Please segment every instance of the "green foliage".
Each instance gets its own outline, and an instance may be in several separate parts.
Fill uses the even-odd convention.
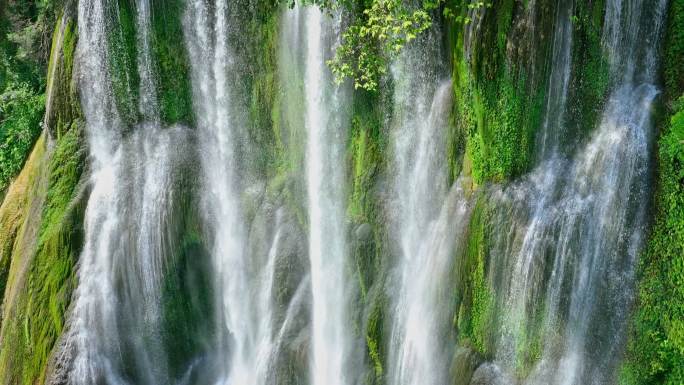
[[[41,130],[40,123],[44,108],[45,71],[49,54],[50,38],[57,12],[61,6],[61,0],[44,0],[29,2],[6,0],[0,4],[0,39],[0,197],[10,181],[20,170],[26,159]]]
[[[659,140],[659,175],[656,205],[656,218],[651,238],[642,260],[640,269],[641,273],[637,312],[634,319],[632,336],[627,355],[627,360],[622,373],[622,382],[626,384],[663,384],[672,385],[684,383],[684,121],[684,95],[679,100],[669,125]]]
[[[37,91],[44,87],[45,75],[45,69],[49,53],[50,38],[57,12],[61,7],[62,0],[41,0],[33,2],[7,0],[0,4],[0,33],[0,91],[21,84],[27,84],[30,89]]]
[[[37,94],[33,92],[25,85],[21,85],[15,88],[6,89],[0,96],[0,192],[4,191],[13,177],[20,171],[31,149],[41,130],[41,120],[44,112],[45,98],[43,94]]]
[[[413,40],[421,33],[430,27],[432,23],[430,12],[438,6],[440,0],[424,0],[418,10],[407,7],[402,0],[373,0],[369,7],[363,10],[360,17],[343,33],[343,44],[337,49],[335,57],[328,63],[339,84],[347,77],[354,79],[354,87],[369,90],[376,90],[379,78],[387,72],[387,62],[397,55],[405,45]]]
[[[417,1],[410,5],[401,0],[370,0],[357,3],[360,8],[352,22],[342,34],[343,42],[337,49],[334,58],[328,62],[337,82],[342,83],[346,77],[353,79],[355,88],[374,92],[377,88],[379,80],[387,71],[388,63],[400,53],[403,47],[432,26],[435,10],[442,7],[443,16],[459,23],[468,23],[472,20],[467,15],[443,6],[444,0],[425,0]],[[326,0],[322,1],[311,1],[325,8],[334,8],[342,5],[353,8],[353,2],[342,0]],[[465,10],[493,6],[490,2],[476,1],[457,5]]]

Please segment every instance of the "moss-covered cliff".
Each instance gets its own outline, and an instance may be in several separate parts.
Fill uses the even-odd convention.
[[[0,382],[12,384],[62,383],[63,347],[59,342],[68,328],[69,310],[83,238],[83,221],[88,191],[88,166],[84,124],[78,96],[76,45],[78,37],[75,0],[39,6],[25,14],[8,16],[18,4],[0,0],[0,5],[12,5],[0,14],[0,34],[15,36],[0,43],[0,198],[0,290],[3,294],[0,324]],[[455,353],[451,370],[466,373],[456,383],[466,384],[479,362],[494,359],[499,323],[495,282],[490,274],[496,203],[489,192],[511,185],[536,166],[539,159],[539,137],[548,96],[558,1],[495,0],[491,7],[471,9],[469,1],[450,0],[442,3],[432,16],[439,27],[454,97],[447,137],[448,184],[463,183],[473,204],[465,245],[455,256],[453,307],[451,330],[462,348]],[[242,23],[226,37],[234,42],[237,60],[231,79],[236,85],[236,109],[245,123],[247,139],[238,148],[247,165],[242,172],[260,181],[242,195],[250,228],[273,219],[276,209],[283,206],[292,244],[278,259],[277,316],[283,319],[298,287],[288,275],[305,276],[306,200],[304,175],[303,70],[294,47],[288,47],[281,3],[254,0],[241,3]],[[626,361],[621,380],[628,384],[678,384],[684,381],[684,311],[681,209],[684,205],[681,178],[683,123],[684,2],[671,0],[663,54],[664,101],[658,145],[657,187],[652,234],[641,261],[640,288]],[[393,82],[388,75],[375,91],[353,91],[346,154],[348,196],[347,215],[355,293],[353,318],[355,338],[363,342],[363,383],[378,385],[387,383],[388,341],[391,328],[390,273],[394,263],[387,219],[388,194],[386,180],[391,177],[390,124]],[[178,232],[180,252],[173,255],[164,289],[165,333],[171,366],[191,360],[205,341],[199,342],[201,313],[211,313],[207,298],[194,303],[185,286],[191,279],[208,298],[211,290],[203,282],[207,274],[205,242],[193,210],[197,192],[188,186]],[[559,140],[564,152],[573,152],[596,126],[611,84],[608,59],[601,42],[606,5],[604,0],[580,1],[572,8],[572,44],[568,94],[567,135]],[[195,127],[190,65],[183,34],[183,1],[152,1],[151,50],[162,124]],[[109,67],[117,108],[130,131],[140,122],[137,38],[134,1],[110,1]],[[22,55],[28,40],[16,34],[12,22],[22,18],[54,25],[49,60],[29,59]],[[525,378],[541,358],[541,316],[535,312],[527,330],[516,342],[515,376]],[[306,369],[301,335],[287,336],[295,345],[277,365],[282,384],[299,383]],[[352,3],[346,22],[364,17],[369,2]],[[187,332],[187,339],[172,338]]]
[[[75,3],[71,2],[58,12],[47,73],[46,104],[41,137],[36,143],[23,171],[11,185],[2,207],[3,229],[8,229],[0,258],[4,267],[3,282],[4,290],[0,336],[3,346],[13,347],[0,351],[0,376],[5,384],[44,383],[46,375],[47,364],[55,343],[65,329],[66,315],[75,283],[75,268],[81,248],[85,191],[84,175],[85,163],[85,152],[77,89],[72,73],[77,35],[75,17]]]

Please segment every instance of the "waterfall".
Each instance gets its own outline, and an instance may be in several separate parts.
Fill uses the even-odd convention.
[[[537,150],[540,159],[546,159],[557,154],[563,132],[563,125],[568,94],[571,71],[572,23],[572,17],[574,5],[574,1],[558,2],[552,51],[552,64],[549,79],[548,94],[546,102],[544,119],[541,129],[540,139]]]
[[[217,1],[214,7],[210,7],[203,1],[191,1],[187,6],[184,22],[185,39],[191,61],[193,90],[199,138],[200,158],[203,174],[202,214],[210,235],[210,248],[215,289],[217,350],[216,364],[220,383],[240,382],[247,384],[254,380],[249,371],[255,367],[253,323],[250,314],[249,282],[244,249],[245,233],[239,201],[236,172],[237,162],[235,155],[237,121],[231,117],[230,105],[231,97],[227,79],[232,57],[227,40],[229,24],[227,2]]]
[[[329,40],[333,22],[318,7],[312,6],[305,9],[306,35],[305,92],[306,112],[305,123],[307,134],[306,154],[305,158],[309,220],[309,255],[311,274],[312,310],[311,385],[341,385],[350,383],[347,364],[350,347],[350,327],[348,285],[350,279],[345,272],[347,254],[345,219],[345,133],[346,127],[343,110],[345,101],[342,89],[333,89],[332,78],[325,64],[331,48]]]
[[[600,46],[607,61],[609,85],[594,127],[575,127],[571,121],[575,71],[573,18],[580,2],[556,0],[546,95],[537,132],[535,161],[530,171],[508,183],[484,182],[478,186],[465,174],[449,185],[450,135],[468,135],[449,131],[456,93],[448,72],[439,23],[405,47],[383,79],[379,97],[352,93],[349,82],[337,87],[326,63],[334,54],[350,16],[339,9],[324,10],[314,4],[270,11],[283,23],[275,39],[267,30],[268,50],[266,80],[254,78],[263,73],[244,66],[250,57],[245,25],[275,23],[244,19],[258,6],[225,0],[187,0],[182,17],[182,36],[189,61],[194,117],[187,127],[166,124],[159,107],[166,104],[155,37],[154,0],[135,0],[134,62],[127,96],[117,94],[112,61],[120,2],[109,0],[79,1],[78,81],[89,154],[90,189],[85,216],[85,236],[68,332],[70,363],[69,384],[165,384],[268,385],[272,384],[347,385],[364,383],[371,375],[391,385],[450,384],[464,365],[496,383],[568,385],[615,383],[624,348],[635,287],[635,267],[646,235],[654,130],[651,114],[657,95],[658,47],[668,0],[607,0]],[[371,230],[380,272],[357,294],[350,215],[347,211],[350,159],[365,167],[366,155],[374,162],[373,218],[362,218]],[[493,296],[486,357],[475,357],[473,342],[460,337],[459,289],[471,290],[465,276],[472,227],[481,223],[485,281]],[[463,54],[470,65],[480,60],[479,40],[493,38],[487,29],[497,10],[474,6],[463,12],[473,21],[463,26]],[[177,316],[168,295],[209,296],[206,313]],[[367,98],[385,109],[373,130],[356,121],[356,103]],[[183,268],[200,271],[195,276],[177,267],[190,232],[207,259],[188,257]],[[532,1],[518,18],[532,24],[538,16]],[[360,161],[354,151],[357,122],[363,131]],[[379,309],[379,320],[354,307],[356,303]],[[255,124],[250,114],[263,108],[273,115]],[[252,151],[268,158],[257,172]],[[473,90],[490,81],[471,77]],[[382,330],[370,337],[364,321]],[[260,152],[253,148],[272,144],[278,149]],[[365,289],[383,298],[374,303]],[[492,113],[480,105],[474,115]],[[478,363],[453,364],[461,357]],[[363,365],[366,352],[375,366]],[[268,98],[273,105],[254,107]],[[201,337],[185,329],[200,328]]]
[[[645,227],[650,163],[649,151],[652,140],[651,106],[658,92],[654,84],[655,64],[646,59],[656,55],[654,44],[640,52],[646,38],[657,42],[665,0],[655,5],[656,11],[647,17],[646,8],[652,6],[642,1],[618,1],[608,5],[607,17],[618,18],[607,23],[603,39],[611,56],[611,73],[618,74],[597,128],[584,144],[568,157],[563,156],[556,145],[533,172],[521,181],[491,195],[497,206],[492,232],[495,236],[490,273],[501,297],[497,307],[503,316],[496,354],[496,363],[512,371],[524,357],[518,344],[531,338],[536,320],[541,320],[541,357],[526,381],[531,384],[601,384],[612,383],[620,360],[634,283],[634,270]],[[562,27],[556,29],[551,83],[567,86],[568,54],[558,54],[569,45],[570,34]],[[543,135],[550,129],[562,134],[565,96],[556,96],[547,106]],[[560,23],[567,23],[568,14],[561,14]],[[551,88],[550,95],[568,92]],[[639,20],[638,28],[628,20]]]
[[[152,67],[152,61],[150,43],[150,30],[151,14],[149,0],[137,0],[136,6],[137,12],[136,22],[138,27],[137,32],[137,36],[138,40],[137,44],[138,48],[138,73],[140,77],[140,96],[138,109],[145,120],[159,122],[158,104],[154,79],[154,73]]]
[[[448,296],[452,284],[450,275],[457,240],[463,236],[469,211],[465,195],[457,181],[448,197],[447,174],[444,160],[446,152],[446,130],[453,92],[450,80],[439,81],[437,61],[441,55],[435,30],[408,47],[391,70],[395,83],[394,100],[395,112],[392,120],[394,161],[394,203],[392,207],[394,237],[398,246],[398,258],[391,295],[393,302],[389,358],[389,384],[439,384],[447,382],[448,364],[444,358],[454,344],[449,332],[451,312]]]
[[[276,345],[274,338],[274,309],[272,294],[275,272],[275,260],[279,245],[281,226],[277,218],[275,234],[265,262],[261,264],[262,256],[251,253],[247,248],[248,231],[241,200],[241,193],[251,183],[241,178],[242,158],[238,151],[244,140],[244,123],[235,109],[239,102],[230,76],[235,70],[235,54],[229,38],[236,19],[235,8],[227,1],[218,1],[212,6],[200,0],[188,3],[184,21],[185,40],[191,60],[194,101],[197,121],[203,193],[201,199],[202,213],[211,246],[217,313],[215,333],[218,345],[212,364],[219,384],[266,384],[271,373]]]
[[[163,340],[158,327],[162,322],[163,314],[161,299],[164,266],[168,257],[173,254],[168,240],[175,237],[171,223],[177,201],[178,175],[183,168],[188,133],[180,127],[164,129],[159,125],[149,48],[149,6],[142,0],[137,5],[139,12],[136,28],[141,31],[137,49],[141,54],[139,70],[141,103],[139,112],[146,120],[132,128],[132,132],[126,133],[111,92],[108,65],[108,43],[105,35],[109,30],[106,11],[111,5],[103,1],[81,2],[79,8],[79,28],[81,32],[78,48],[78,59],[82,69],[79,83],[83,97],[83,108],[87,124],[86,129],[92,167],[92,189],[86,212],[85,227],[86,235],[79,273],[79,287],[76,293],[72,330],[76,351],[71,381],[76,384],[141,382],[149,384],[162,384],[170,382]]]

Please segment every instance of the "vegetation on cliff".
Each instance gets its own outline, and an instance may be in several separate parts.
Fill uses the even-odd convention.
[[[388,327],[386,285],[389,268],[384,192],[379,185],[388,170],[388,130],[383,109],[393,88],[386,68],[400,50],[437,22],[442,25],[454,96],[448,139],[449,184],[460,175],[467,176],[472,190],[511,181],[530,170],[535,160],[535,138],[541,123],[547,87],[555,1],[537,0],[538,13],[524,20],[529,2],[510,0],[476,2],[455,0],[422,2],[413,8],[400,1],[322,1],[330,9],[344,5],[351,14],[342,44],[329,64],[339,80],[353,78],[354,91],[347,151],[349,193],[347,207],[353,268],[358,288],[355,333],[365,343],[366,383],[378,385],[386,383]],[[61,4],[45,0],[25,9],[16,1],[0,0],[0,173],[0,196],[5,198],[0,209],[0,292],[4,293],[0,340],[6,348],[0,349],[0,380],[6,383],[45,383],[50,355],[66,325],[81,244],[87,169],[83,124],[72,77],[77,32],[72,13],[65,20]],[[671,0],[664,56],[665,110],[658,147],[658,173],[653,232],[641,262],[641,283],[622,381],[626,384],[679,384],[684,382],[684,220],[684,149],[684,69],[684,1]],[[241,100],[252,148],[242,148],[254,172],[267,179],[266,198],[285,204],[304,228],[303,181],[297,178],[302,165],[301,107],[284,99],[286,88],[291,96],[302,92],[301,79],[278,72],[280,16],[276,2],[258,1],[247,11],[242,32],[250,41],[237,47],[244,61],[236,78],[246,97]],[[451,274],[460,282],[453,296],[456,307],[452,325],[460,343],[482,358],[492,358],[495,293],[487,279],[490,223],[487,195],[471,191],[476,200],[458,270]],[[599,117],[610,81],[601,39],[605,4],[603,0],[579,2],[574,10],[569,126],[587,134]],[[152,52],[161,119],[165,125],[194,125],[190,71],[182,33],[182,1],[152,1]],[[193,318],[210,308],[205,297],[190,310],[181,289],[188,274],[204,275],[205,266],[191,268],[191,258],[206,259],[198,226],[193,223],[184,235],[176,261],[170,265],[163,296],[168,327],[164,334],[173,353],[171,360],[184,361],[201,346],[182,351],[193,340],[172,338],[200,320]],[[113,94],[126,125],[139,123],[135,9],[131,1],[118,0],[108,16],[117,18],[108,37]],[[523,378],[539,359],[540,336],[533,324],[517,348],[523,353],[517,374]],[[480,36],[466,34],[468,23],[480,23]],[[47,56],[50,32],[56,24],[52,42],[54,64]],[[288,63],[293,74],[300,70],[295,63]],[[251,220],[259,208],[247,210]],[[534,37],[526,28],[537,27]]]

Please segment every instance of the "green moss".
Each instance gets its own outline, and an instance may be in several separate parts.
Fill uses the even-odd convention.
[[[191,125],[194,121],[194,116],[192,98],[192,91],[190,79],[190,66],[184,42],[184,37],[182,27],[182,18],[185,2],[180,0],[152,0],[152,46],[153,56],[156,61],[157,88],[159,100],[161,120],[167,124],[180,123]]]
[[[663,63],[664,71],[664,77],[666,88],[666,95],[669,100],[675,99],[684,88],[684,58],[684,0],[670,0],[669,5],[667,32],[665,39],[664,50],[664,59]]]
[[[533,72],[534,78],[525,69],[530,68],[546,54],[548,41],[540,39],[540,46],[525,59],[520,62],[510,60],[510,47],[522,43],[512,38],[517,13],[522,12],[523,5],[513,1],[505,0],[494,5],[484,13],[480,33],[470,45],[469,58],[465,57],[463,28],[455,30],[449,40],[454,44],[452,76],[455,96],[455,109],[452,115],[454,126],[449,145],[448,159],[452,181],[461,169],[471,174],[475,183],[479,184],[489,181],[501,182],[520,175],[528,170],[533,160],[534,136],[541,123],[542,108],[545,95],[545,71]],[[466,156],[464,162],[467,167],[458,166],[459,155],[464,147]],[[468,7],[460,5],[461,13]]]
[[[109,3],[107,16],[111,26],[107,32],[109,69],[112,89],[119,113],[125,123],[131,125],[138,121],[139,79],[137,69],[137,53],[135,19],[135,11],[131,0],[119,0]]]
[[[81,176],[84,154],[78,129],[71,129],[60,141],[50,161],[50,184],[44,209],[37,253],[29,276],[28,289],[28,301],[25,312],[27,326],[25,331],[29,358],[24,363],[23,383],[33,383],[37,377],[42,384],[46,364],[53,346],[62,331],[65,320],[65,313],[71,298],[71,293],[75,287],[75,266],[82,242],[82,220],[84,209],[82,202],[74,202],[75,189]]]
[[[179,123],[190,125],[194,123],[189,61],[184,43],[184,37],[181,22],[184,4],[177,0],[167,1],[153,0],[151,4],[151,14],[150,37],[152,62],[161,121],[168,125]],[[130,0],[120,0],[110,4],[108,10],[109,30],[107,34],[109,67],[113,92],[119,113],[126,125],[133,125],[139,121],[139,94],[140,80],[138,70],[138,37],[135,4]]]
[[[610,82],[609,64],[603,50],[601,41],[604,12],[604,1],[596,1],[591,3],[578,3],[574,9],[573,22],[573,38],[571,80],[568,98],[571,102],[567,109],[572,112],[567,114],[568,123],[577,133],[583,133],[585,137],[595,127],[603,108]],[[570,135],[575,138],[578,135]],[[565,138],[566,143],[569,138]]]
[[[163,313],[162,334],[169,362],[168,366],[171,370],[171,378],[181,378],[185,373],[188,363],[195,359],[198,353],[207,348],[214,338],[208,331],[215,330],[211,322],[214,318],[212,314],[212,300],[214,296],[210,282],[210,255],[204,247],[202,240],[198,233],[188,227],[178,247],[179,252],[166,267],[162,295]]]
[[[47,145],[42,141],[38,143],[30,164],[36,179],[25,192],[27,213],[11,250],[12,256],[5,295],[5,307],[2,331],[3,348],[0,352],[0,377],[6,383],[40,384],[44,382],[47,362],[57,339],[63,330],[66,312],[75,284],[75,265],[82,242],[83,202],[76,189],[80,181],[85,159],[80,127],[74,122],[79,110],[72,88],[71,75],[76,38],[76,26],[73,19],[59,19],[52,43],[61,42],[53,47],[51,54],[49,80],[50,99],[47,104],[50,112],[46,118],[49,130],[44,131],[44,138],[56,133],[50,152],[42,152]],[[36,152],[40,151],[40,159],[34,159]],[[46,100],[41,96],[41,104]]]
[[[510,30],[512,23],[513,13],[515,2],[514,0],[503,0],[496,4],[494,11],[496,14],[496,45],[499,52],[505,52]]]
[[[454,78],[456,99],[455,125],[459,131],[465,133],[466,141],[465,147],[468,158],[472,163],[472,178],[479,184],[488,181],[503,181],[521,174],[526,171],[531,163],[534,144],[534,134],[541,121],[541,115],[544,92],[540,89],[531,95],[526,92],[525,80],[516,80],[504,69],[493,81],[477,82],[464,61],[459,61]],[[458,153],[452,149],[452,154]],[[458,169],[452,165],[452,170]]]
[[[75,284],[75,265],[82,242],[82,225],[84,206],[82,200],[77,200],[76,187],[81,176],[84,157],[79,129],[74,127],[66,133],[57,143],[48,165],[48,189],[41,216],[38,243],[35,254],[28,264],[28,272],[22,288],[17,291],[12,313],[3,326],[3,341],[13,349],[3,349],[0,353],[1,370],[3,377],[13,383],[43,383],[47,361],[54,345],[64,327],[65,315]]]
[[[27,218],[28,213],[31,190],[40,171],[40,167],[45,151],[45,137],[43,134],[36,143],[33,150],[22,171],[9,188],[7,194],[0,207],[0,293],[4,293],[8,282],[13,253],[16,247],[16,242],[23,226]]]
[[[542,302],[533,309],[531,314],[526,318],[526,323],[516,335],[515,347],[516,351],[516,360],[515,364],[516,374],[519,378],[527,378],[535,365],[541,358],[544,341],[543,339],[548,337],[543,334],[544,328],[544,324],[545,308]]]
[[[379,96],[359,89],[354,95],[352,107],[351,130],[347,145],[350,192],[347,207],[347,215],[352,224],[353,238],[352,250],[355,266],[355,276],[358,282],[360,296],[358,305],[360,322],[363,326],[362,334],[366,341],[366,359],[368,363],[365,378],[365,384],[384,384],[384,366],[386,361],[384,332],[387,300],[379,290],[385,278],[385,273],[383,257],[385,253],[385,220],[379,198],[376,192],[376,184],[381,171],[385,166],[385,157],[387,142],[387,136],[382,127],[382,112],[379,106]],[[358,239],[356,231],[361,226],[367,227],[364,239]],[[362,309],[370,309],[366,314]]]
[[[268,192],[271,197],[287,207],[302,228],[307,228],[308,222],[305,205],[306,189],[303,177],[303,173],[306,136],[304,120],[305,103],[293,103],[294,100],[304,101],[303,69],[299,67],[295,53],[283,43],[284,39],[280,33],[282,20],[278,3],[258,2],[243,28],[248,30],[248,43],[238,45],[243,51],[238,56],[246,58],[244,68],[244,80],[245,94],[250,95],[249,104],[249,134],[252,145],[253,168],[268,180]]]
[[[48,226],[60,225],[59,218],[63,215],[71,201],[74,191],[83,170],[83,166],[85,159],[84,149],[85,145],[83,144],[78,123],[74,122],[71,128],[59,140],[52,157],[50,165],[50,176],[51,184],[48,192],[47,199],[43,216]],[[44,232],[48,233],[53,229],[47,228]]]
[[[450,112],[448,129],[446,142],[447,144],[447,153],[448,177],[447,184],[452,185],[463,171],[463,161],[466,149],[466,136],[464,132],[460,130],[459,123],[460,116],[459,115],[459,107],[456,103],[452,103],[452,108]],[[460,109],[464,109],[462,105]]]
[[[457,273],[459,277],[459,283],[456,295],[459,309],[455,319],[455,325],[458,331],[458,337],[461,344],[469,345],[484,357],[490,357],[492,353],[492,333],[493,327],[494,293],[487,280],[487,208],[485,198],[479,197],[470,219],[467,243],[460,269]]]
[[[357,223],[363,223],[373,219],[377,209],[374,205],[375,201],[373,195],[375,180],[383,165],[383,156],[386,146],[386,139],[382,132],[380,111],[377,106],[378,99],[369,93],[359,91],[354,99],[350,138],[347,151],[350,156],[351,186],[350,200],[348,206],[348,215]]]
[[[270,12],[262,15],[262,19],[254,20],[249,23],[250,33],[254,40],[253,47],[260,47],[248,53],[250,65],[247,70],[248,74],[247,79],[251,94],[249,110],[249,134],[252,141],[259,150],[255,165],[263,174],[267,174],[283,165],[284,148],[280,139],[280,95],[279,80],[277,68],[278,42],[278,13]]]
[[[625,363],[622,368],[620,382],[627,385],[673,384],[684,384],[684,274],[684,145],[684,73],[681,64],[684,59],[684,0],[675,0],[670,2],[668,25],[664,46],[664,71],[666,103],[670,106],[669,119],[665,119],[658,143],[658,171],[655,198],[655,217],[650,240],[640,260],[640,281],[637,301]],[[673,98],[677,95],[681,95],[677,101]]]
[[[366,347],[366,351],[370,364],[370,369],[367,373],[365,379],[365,384],[370,385],[379,385],[385,383],[384,370],[385,354],[384,343],[385,343],[383,330],[385,326],[384,313],[387,306],[386,299],[382,296],[372,304],[370,313],[367,318],[365,331]]]

